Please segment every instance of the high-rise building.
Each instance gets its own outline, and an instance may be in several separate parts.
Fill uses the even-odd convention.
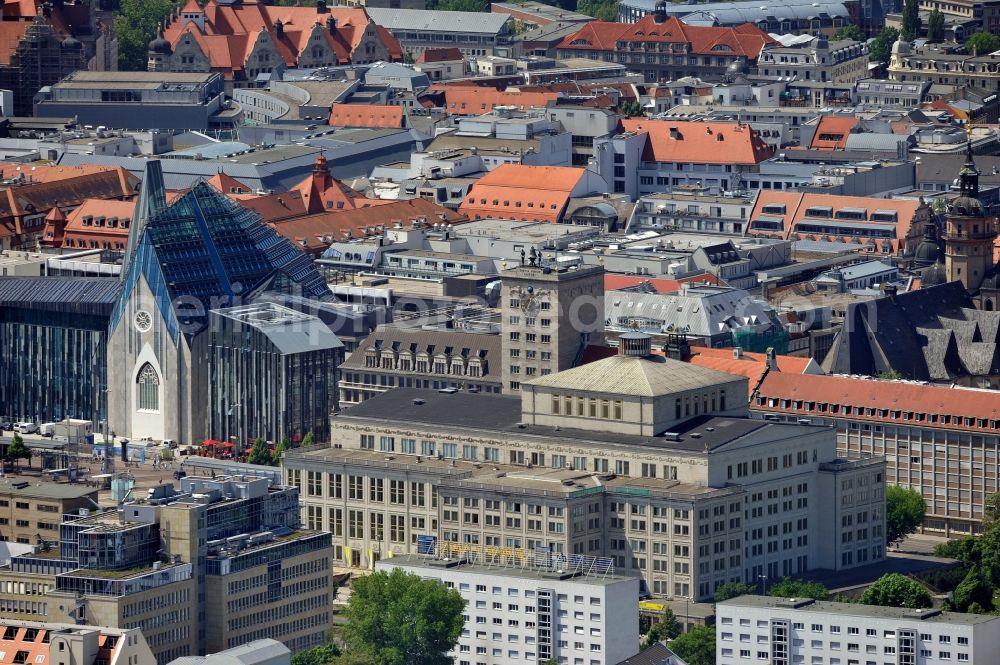
[[[0,609],[5,617],[41,621],[55,621],[141,629],[159,665],[179,657],[226,649],[266,636],[280,640],[295,652],[324,642],[330,618],[330,534],[301,530],[297,488],[275,486],[266,478],[226,477],[214,478],[182,478],[179,493],[169,484],[151,489],[147,498],[120,505],[119,509],[93,513],[85,510],[66,516],[59,529],[58,543],[44,543],[35,553],[14,557],[0,571]]]
[[[604,344],[604,270],[601,266],[564,268],[551,258],[544,259],[532,249],[532,256],[522,260],[521,265],[501,271],[502,388],[505,393],[518,393],[523,382],[580,365],[586,346]]]

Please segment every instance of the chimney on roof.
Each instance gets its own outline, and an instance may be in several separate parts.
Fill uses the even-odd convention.
[[[282,21],[279,18],[274,24],[275,31],[276,35],[280,40],[284,35],[284,26]]]
[[[780,371],[776,358],[776,352],[773,346],[766,349],[766,365],[769,371]]]
[[[336,20],[333,16],[329,16],[326,20],[326,24],[327,28],[331,35],[335,34],[336,30]]]
[[[316,6],[318,14],[328,13],[328,8],[326,0],[317,0]]]

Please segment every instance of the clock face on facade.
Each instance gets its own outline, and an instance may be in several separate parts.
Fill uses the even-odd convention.
[[[134,324],[137,331],[141,333],[146,333],[152,328],[152,318],[149,312],[145,310],[139,310],[135,315],[134,320]]]

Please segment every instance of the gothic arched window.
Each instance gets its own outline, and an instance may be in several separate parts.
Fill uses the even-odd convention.
[[[150,411],[159,411],[159,390],[160,382],[159,377],[156,371],[150,363],[146,363],[139,372],[137,379],[137,402],[139,410]]]

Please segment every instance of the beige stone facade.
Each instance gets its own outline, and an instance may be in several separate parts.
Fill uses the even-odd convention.
[[[604,269],[598,266],[564,270],[525,265],[505,269],[501,274],[502,288],[500,301],[503,369],[502,374],[502,388],[505,393],[518,393],[523,382],[570,368],[578,364],[587,345],[603,343],[604,307]]]
[[[25,481],[6,479],[0,482],[0,540],[25,544],[37,544],[39,537],[48,541],[57,542],[59,538],[59,526],[64,514],[77,513],[81,510],[93,510],[97,505],[98,493],[96,489],[81,486],[44,482],[31,484]]]
[[[884,460],[838,461],[833,429],[747,419],[745,379],[728,377],[704,370],[700,381],[683,362],[634,356],[615,362],[638,365],[638,375],[649,376],[650,405],[681,402],[682,417],[656,421],[652,405],[638,420],[657,424],[656,434],[618,432],[596,418],[566,415],[557,423],[534,419],[529,408],[533,392],[520,397],[399,389],[377,396],[335,418],[331,448],[287,453],[283,462],[286,483],[301,487],[304,525],[333,532],[334,558],[347,568],[371,568],[378,559],[415,552],[430,542],[487,556],[522,557],[540,547],[559,553],[612,557],[618,572],[639,577],[647,592],[666,597],[708,599],[723,582],[795,575],[817,568],[840,570],[884,559]],[[594,381],[576,380],[583,401],[607,399],[613,414],[615,382],[637,372],[634,367],[614,375],[593,362]],[[743,396],[739,407],[698,396],[698,415],[684,415],[684,392],[695,390],[733,389]],[[845,520],[836,524],[825,514],[830,506],[842,506]],[[559,383],[560,374],[537,380],[537,390]],[[662,381],[676,374],[675,393]],[[860,536],[853,527],[856,518],[867,526]]]

